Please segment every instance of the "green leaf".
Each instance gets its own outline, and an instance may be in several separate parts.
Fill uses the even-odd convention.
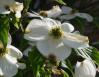
[[[84,29],[85,25],[84,27],[85,23],[83,19],[76,17],[77,18],[73,19],[72,24],[73,22],[74,26],[78,28],[81,34],[82,33],[83,34],[85,29],[85,27]]]
[[[73,72],[73,66],[72,66],[70,61],[68,60],[66,60],[66,63],[63,63],[67,66],[65,67],[61,65],[63,64],[60,65],[63,72],[66,77],[69,77],[67,76],[72,77],[73,77],[74,73]]]
[[[8,41],[8,37],[9,27],[9,18],[5,16],[1,16],[3,17],[0,17],[0,39],[2,42],[4,46],[5,49]]]
[[[93,48],[91,53],[89,54],[91,57],[96,63],[97,64],[99,65],[99,51],[95,48]]]
[[[61,4],[66,5],[66,3],[62,0],[54,0],[57,2]]]
[[[30,4],[32,0],[23,0],[24,8],[23,12],[26,13],[28,10]]]
[[[15,17],[15,16],[12,12],[10,15],[11,19],[12,18],[11,22],[14,26],[15,27],[18,29],[20,28],[20,19]]]
[[[43,65],[44,60],[42,56],[39,52],[36,47],[33,47],[32,51],[29,53],[29,60],[32,66],[33,73],[34,77],[39,77],[38,74],[39,76],[39,72]]]
[[[63,70],[62,71],[63,77],[69,77],[68,73]]]
[[[94,16],[94,21],[93,22],[95,27],[99,29],[99,18],[95,17]]]

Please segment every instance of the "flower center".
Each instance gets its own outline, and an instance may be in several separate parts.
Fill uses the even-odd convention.
[[[0,48],[0,57],[4,56],[8,51],[8,49]]]
[[[78,13],[79,11],[80,10],[73,9],[71,12],[71,14]]]
[[[55,27],[50,30],[50,34],[53,38],[57,39],[61,37],[63,33],[60,27],[57,26]]]
[[[40,11],[39,15],[40,14],[42,16],[47,17],[47,15],[46,11]]]

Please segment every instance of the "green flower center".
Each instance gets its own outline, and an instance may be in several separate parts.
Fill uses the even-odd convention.
[[[0,57],[4,56],[8,51],[8,49],[0,48]]]
[[[53,38],[58,39],[62,36],[63,32],[62,32],[61,28],[56,26],[57,27],[55,27],[50,30],[50,34]]]

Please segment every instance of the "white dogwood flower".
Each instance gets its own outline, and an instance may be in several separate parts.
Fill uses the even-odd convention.
[[[14,3],[15,0],[0,0],[0,14],[9,14],[10,12],[7,8]]]
[[[64,23],[62,24],[58,21],[53,20],[49,18],[45,18],[41,20],[37,19],[32,20],[28,25],[26,29],[27,32],[28,30],[28,33],[24,35],[24,38],[31,41],[36,41],[38,50],[46,57],[51,56],[49,55],[54,55],[57,59],[58,60],[63,60],[67,58],[71,53],[71,48],[76,48],[88,46],[88,38],[86,36],[82,36],[78,34],[72,33],[74,31],[74,27],[69,23]]]
[[[93,21],[93,17],[87,13],[81,13],[77,11],[76,11],[70,7],[66,6],[62,6],[61,8],[58,6],[53,6],[53,8],[47,11],[40,11],[40,15],[54,18],[58,18],[57,17],[61,19],[61,20],[65,19],[66,20],[70,20],[76,18],[74,17],[79,17],[85,19],[89,22]]]
[[[75,77],[95,77],[96,73],[96,67],[91,60],[85,59],[85,60],[81,62],[77,62],[75,69]]]
[[[10,10],[13,12],[15,12],[15,16],[18,18],[22,17],[21,16],[21,12],[23,9],[23,3],[15,2],[13,2],[15,3],[10,6]]]
[[[22,54],[20,50],[10,44],[12,42],[9,42],[6,48],[7,49],[1,48],[0,49],[0,77],[14,77],[12,76],[16,75],[17,71],[18,73],[18,68],[23,69],[26,67],[24,63],[20,63],[16,60],[22,58],[23,55]],[[10,39],[9,37],[9,41],[12,41]]]

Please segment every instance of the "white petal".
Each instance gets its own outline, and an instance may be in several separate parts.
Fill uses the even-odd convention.
[[[84,47],[89,44],[89,42],[88,37],[77,34],[71,33],[66,33],[65,31],[63,38],[63,40],[64,44],[69,46],[70,47],[75,48]]]
[[[0,7],[0,14],[9,14],[11,12],[7,10],[4,8],[4,7]]]
[[[16,75],[17,71],[18,73],[17,67],[14,63],[13,65],[13,61],[12,63],[11,60],[8,59],[12,59],[8,57],[10,56],[6,56],[1,58],[0,59],[0,69],[2,70],[4,77],[14,77],[12,76]]]
[[[14,15],[18,18],[22,17],[21,16],[21,12],[23,9],[23,3],[15,2],[11,5],[10,4],[10,9],[11,11],[17,13]]]
[[[27,12],[27,17],[37,17],[43,19],[43,17],[38,14],[39,13],[33,12],[34,13]]]
[[[26,68],[26,64],[22,63],[17,63],[17,67],[20,69],[25,69]]]
[[[23,3],[16,2],[12,5],[12,8],[15,12],[19,11],[20,13],[23,9]]]
[[[8,61],[14,64],[18,63],[17,62],[17,58],[14,57],[9,55],[10,54],[6,54],[5,56]]]
[[[12,41],[12,38],[10,34],[9,33],[8,40],[8,44],[10,45]]]
[[[67,68],[69,67],[67,66],[65,61],[62,61],[61,64],[62,67]]]
[[[76,16],[73,14],[69,14],[67,15],[63,15],[59,17],[61,20],[70,20],[75,18]]]
[[[47,35],[49,30],[49,27],[43,20],[35,19],[31,21],[28,25],[26,29],[26,31],[28,31],[30,32],[26,34],[25,33],[24,38],[28,40],[33,41],[44,39],[46,35]]]
[[[75,13],[76,16],[80,17],[85,19],[89,22],[93,21],[93,17],[90,15],[86,13]]]
[[[15,0],[0,0],[0,7],[1,7],[4,6],[2,7],[8,6],[13,4]]]
[[[52,19],[50,18],[44,18],[43,21],[47,23],[46,24],[49,26],[49,30],[50,29],[55,26],[60,26],[60,22]]]
[[[0,69],[0,76],[3,76],[3,72],[1,68]]]
[[[59,16],[62,12],[62,11],[59,6],[53,6],[53,8],[51,9],[52,10],[46,11],[48,17],[54,17],[52,18]]]
[[[75,77],[95,77],[96,73],[96,68],[90,60],[85,60],[82,62],[77,62],[75,69]]]
[[[21,59],[23,55],[22,54],[20,50],[15,47],[11,45],[7,45],[8,50],[8,54],[12,56],[20,59],[20,57]]]
[[[71,48],[68,47],[63,45],[64,44],[60,41],[62,40],[56,40],[52,38],[47,38],[47,39],[40,41],[37,42],[37,48],[39,49],[40,53],[44,55],[45,57],[49,57],[50,55],[54,55],[55,56],[57,60],[61,61],[65,59],[69,56],[71,52]]]
[[[31,46],[29,47],[23,51],[23,55],[27,56],[28,58],[28,53],[31,52],[32,48]]]
[[[72,10],[72,8],[67,6],[62,6],[61,9],[62,7],[62,12],[65,14],[70,14]]]
[[[17,19],[18,18],[21,18],[21,12],[17,11],[15,15]]]
[[[61,26],[63,31],[68,32],[73,32],[74,30],[74,28],[72,24],[68,23],[63,23],[62,26]]]

